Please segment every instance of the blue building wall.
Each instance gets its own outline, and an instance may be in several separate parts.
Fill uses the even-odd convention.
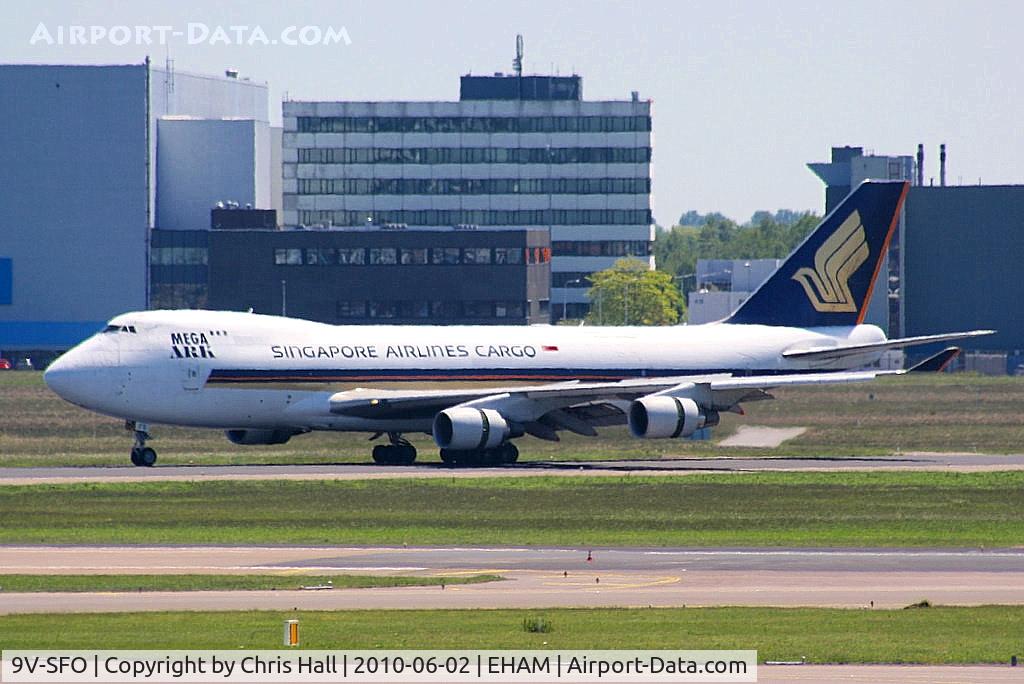
[[[10,304],[0,304],[0,349],[63,347],[117,312],[145,307],[147,200],[147,147],[146,66],[104,66],[0,65],[0,148],[0,255],[12,261],[12,294]]]
[[[8,258],[0,258],[0,305],[10,305],[12,300],[13,279],[12,272],[12,260]]]
[[[906,202],[904,244],[904,303],[906,335],[915,335],[980,328],[997,329],[997,335],[956,343],[968,349],[1011,352],[1024,348],[1024,318],[1021,314],[1021,304],[1024,300],[1024,280],[1019,275],[1024,254],[1024,190],[1023,186],[959,186],[911,188]]]
[[[157,119],[169,115],[215,118],[249,118],[265,123],[269,117],[266,84],[224,77],[178,74],[140,64],[96,66],[74,65],[0,65],[0,258],[9,260],[10,282],[7,288],[0,268],[0,350],[60,350],[75,345],[116,314],[147,307],[147,239],[155,220]]]

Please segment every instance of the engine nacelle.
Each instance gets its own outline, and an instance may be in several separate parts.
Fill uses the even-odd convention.
[[[435,442],[441,449],[468,450],[479,450],[497,447],[505,441],[511,431],[507,421],[500,413],[492,409],[480,409],[465,407],[457,407],[441,411],[435,418],[432,431]]]
[[[235,444],[242,445],[268,445],[283,444],[289,441],[294,434],[291,430],[249,429],[234,429],[225,431],[225,434],[228,440]]]
[[[695,401],[689,398],[660,395],[640,398],[631,403],[628,414],[628,423],[632,436],[640,438],[666,438],[689,437],[703,427],[717,425],[720,417],[716,411],[703,413]]]

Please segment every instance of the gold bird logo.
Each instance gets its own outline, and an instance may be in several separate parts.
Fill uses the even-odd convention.
[[[863,225],[858,211],[854,211],[821,246],[815,254],[815,269],[804,267],[798,270],[792,278],[802,285],[810,302],[817,312],[853,312],[858,309],[848,283],[849,279],[870,256]]]

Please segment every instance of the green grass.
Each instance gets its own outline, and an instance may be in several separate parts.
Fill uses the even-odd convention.
[[[488,582],[503,579],[496,575],[481,575],[450,577],[438,576],[328,575],[236,575],[229,574],[86,575],[36,575],[0,574],[0,593],[29,592],[111,592],[257,590],[296,590],[306,586],[323,586],[329,583],[336,589],[452,585]]]
[[[130,483],[9,486],[0,488],[0,519],[18,522],[0,527],[1,543],[92,543],[517,545],[624,546],[746,545],[759,546],[1015,546],[1024,538],[1024,472],[940,473],[749,473],[648,477],[580,477],[409,479],[345,481],[239,481]]]
[[[779,400],[746,403],[747,417],[726,414],[715,432],[716,440],[733,433],[738,425],[807,426],[807,432],[778,450],[725,449],[709,443],[674,440],[635,440],[622,428],[604,428],[598,440],[565,433],[559,445],[528,438],[519,441],[523,460],[581,460],[619,458],[657,458],[665,456],[752,455],[835,456],[885,455],[900,451],[925,450],[1004,453],[1019,452],[1024,441],[1024,421],[1019,420],[1024,399],[1024,379],[940,374],[886,379],[867,384],[782,389],[774,392]],[[0,372],[0,466],[49,465],[127,465],[131,438],[119,421],[99,416],[62,401],[46,389],[38,372]],[[154,445],[163,464],[318,463],[369,462],[370,446],[362,434],[318,433],[297,437],[285,445],[247,447],[230,444],[219,431],[154,426]],[[436,449],[427,435],[410,435],[424,461],[438,461]]]
[[[316,649],[757,649],[759,660],[797,660],[805,656],[811,663],[910,663],[953,664],[1005,662],[1023,649],[1024,606],[988,606],[980,607],[938,607],[916,610],[871,610],[746,608],[373,611],[308,612],[150,613],[0,616],[0,647],[7,649],[267,649],[280,648],[282,620],[299,617],[301,647]],[[551,627],[549,632],[530,632],[523,629],[523,619],[545,619]]]

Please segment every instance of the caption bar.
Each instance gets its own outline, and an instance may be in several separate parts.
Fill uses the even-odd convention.
[[[752,650],[650,651],[605,650],[583,651],[273,651],[3,651],[2,656],[2,682],[367,682],[757,682],[757,652]]]

